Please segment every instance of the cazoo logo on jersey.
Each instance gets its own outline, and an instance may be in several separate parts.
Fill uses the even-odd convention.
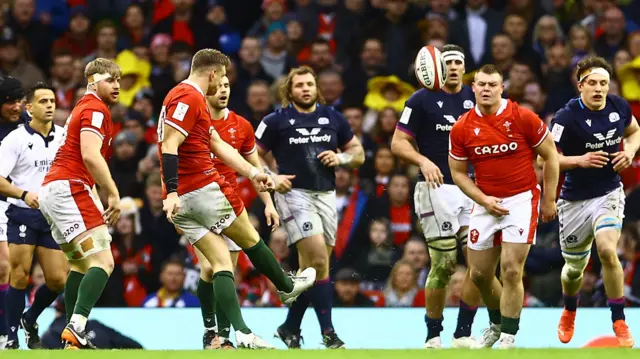
[[[309,131],[308,129],[302,128],[296,128],[295,130],[302,136],[296,137],[289,137],[289,144],[303,144],[325,142],[331,142],[331,135],[327,134],[321,135],[317,135],[321,132],[321,128],[313,128]]]
[[[491,145],[487,146],[479,146],[474,148],[474,152],[478,155],[495,154],[506,153],[510,151],[514,151],[518,149],[518,145],[516,142],[512,142],[508,144]]]

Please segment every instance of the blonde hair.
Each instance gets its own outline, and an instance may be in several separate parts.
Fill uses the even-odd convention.
[[[387,282],[387,288],[393,290],[394,292],[397,290],[395,282],[395,278],[397,273],[402,266],[408,266],[411,270],[412,276],[413,276],[412,280],[413,288],[417,287],[417,281],[418,277],[412,265],[409,261],[404,259],[400,259],[400,260],[396,262],[393,266]]]
[[[293,101],[292,89],[294,76],[296,76],[308,74],[312,75],[317,87],[318,80],[317,76],[315,72],[311,67],[307,66],[301,66],[290,70],[284,82],[280,88],[280,95],[282,103],[282,107],[288,107]],[[324,104],[325,102],[323,97],[319,90],[317,92],[317,103]]]
[[[119,66],[114,62],[105,58],[97,58],[94,60],[89,62],[86,66],[84,71],[84,75],[87,80],[92,76],[98,74],[108,74],[115,78],[121,77],[121,70]]]
[[[202,49],[197,52],[193,57],[191,67],[191,72],[198,72],[202,70],[214,67],[227,67],[230,63],[230,59],[223,53],[218,50],[212,49]]]

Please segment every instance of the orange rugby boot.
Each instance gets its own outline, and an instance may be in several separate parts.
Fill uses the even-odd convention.
[[[616,320],[613,324],[613,329],[617,339],[619,346],[625,348],[632,348],[635,344],[634,340],[626,323],[625,320]]]
[[[571,311],[564,309],[562,313],[560,321],[558,327],[558,337],[561,342],[566,344],[566,343],[570,342],[574,334],[575,324],[576,311]]]

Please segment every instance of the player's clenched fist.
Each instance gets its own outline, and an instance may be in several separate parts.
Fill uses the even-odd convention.
[[[432,162],[426,159],[420,166],[420,170],[425,178],[425,181],[427,185],[433,188],[438,188],[444,183],[444,179],[443,175],[437,165]]]
[[[166,213],[167,219],[169,222],[173,223],[172,218],[179,212],[181,204],[180,205],[180,200],[176,192],[173,192],[168,194],[166,199],[163,202],[163,211]]]
[[[598,151],[594,152],[589,152],[579,157],[578,166],[582,168],[601,168],[607,165],[609,161],[609,153],[602,151]]]
[[[502,202],[502,199],[490,196],[486,196],[480,204],[492,215],[496,217],[500,217],[510,214],[509,210],[499,204]]]

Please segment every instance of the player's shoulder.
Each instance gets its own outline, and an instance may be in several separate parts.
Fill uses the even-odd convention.
[[[31,134],[29,133],[24,125],[19,125],[18,127],[8,133],[2,141],[3,144],[13,144],[18,143],[22,140],[26,138],[31,136]]]
[[[168,105],[174,102],[180,102],[192,105],[204,103],[204,97],[201,91],[191,84],[183,82],[181,82],[169,91],[165,99],[168,102],[164,105]]]
[[[53,128],[54,135],[62,135],[64,131],[64,127],[55,124],[54,123]]]
[[[262,121],[263,122],[267,125],[276,125],[286,118],[288,116],[287,112],[288,108],[279,108],[265,116]]]
[[[424,88],[421,88],[413,93],[409,98],[407,101],[407,105],[411,106],[415,106],[420,105],[425,101],[433,97],[436,93],[437,92],[430,91]]]
[[[327,120],[346,120],[346,119],[342,113],[334,107],[327,105],[321,105],[317,108],[318,114],[318,124],[326,124],[330,123],[326,121],[322,118],[327,116]]]
[[[608,94],[606,99],[607,103],[608,103],[612,104],[614,108],[619,110],[621,111],[626,110],[630,110],[630,105],[627,100],[619,96],[611,94]]]
[[[521,120],[528,121],[539,119],[539,117],[535,112],[530,109],[526,107],[521,106],[515,102],[510,101],[511,107],[513,110],[518,111],[519,116]]]
[[[475,110],[473,107],[472,109],[466,112],[459,116],[459,117],[453,125],[452,130],[452,135],[455,131],[456,135],[460,133],[460,131],[464,131],[465,128],[468,127],[470,122],[473,121],[473,118],[475,114]]]
[[[242,116],[231,110],[229,112],[229,116],[233,118],[236,122],[238,126],[245,128],[252,128],[251,124],[247,119]]]
[[[574,118],[575,114],[582,111],[582,109],[579,98],[576,97],[570,100],[561,108],[554,114],[553,118],[553,122],[558,122],[563,124],[567,124],[571,122]]]

